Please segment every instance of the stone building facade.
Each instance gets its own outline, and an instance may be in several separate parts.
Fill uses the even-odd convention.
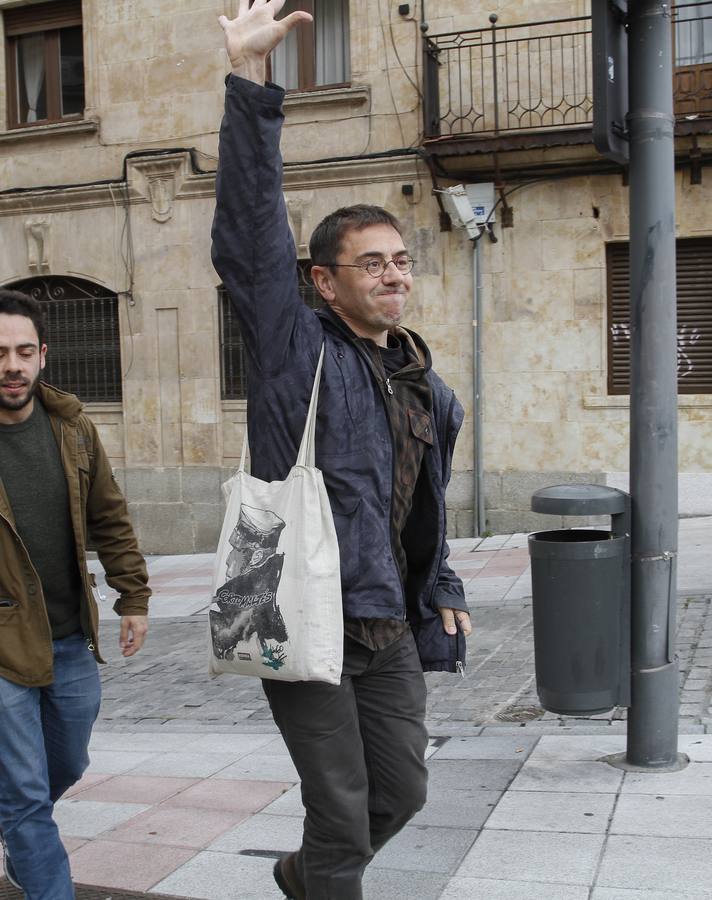
[[[273,64],[297,80],[285,103],[285,193],[299,255],[306,261],[309,233],[335,207],[357,201],[385,205],[399,216],[418,268],[406,323],[425,336],[438,371],[456,390],[467,411],[448,499],[451,535],[539,527],[545,520],[528,512],[532,489],[564,480],[624,483],[627,466],[628,395],[609,392],[611,244],[628,238],[627,193],[623,169],[602,160],[593,147],[585,86],[563,91],[576,111],[571,122],[520,120],[494,132],[488,122],[500,100],[492,92],[492,72],[513,91],[522,79],[490,50],[494,14],[495,44],[511,25],[535,34],[534,22],[572,20],[558,31],[576,35],[546,67],[564,77],[590,38],[588,2],[441,0],[392,5],[384,0],[315,0],[308,5],[326,22]],[[210,261],[210,228],[214,204],[214,176],[226,67],[218,14],[233,15],[238,2],[203,0],[0,0],[0,285],[34,289],[61,317],[48,351],[91,358],[94,370],[74,372],[127,496],[142,546],[146,552],[174,553],[213,550],[221,523],[221,483],[237,465],[244,436],[245,406],[226,369],[234,363],[219,283]],[[482,433],[486,522],[474,522],[476,485],[473,378],[473,245],[464,229],[452,226],[438,193],[451,184],[496,183],[493,237],[481,240]],[[712,391],[680,395],[681,511],[691,514],[712,513]],[[679,137],[678,228],[681,238],[705,238],[712,234],[710,175],[704,167],[709,146],[702,115]],[[97,297],[111,306],[115,320],[117,385],[101,394],[109,352],[91,350],[111,342],[91,317]],[[437,127],[427,60],[452,32],[475,48],[457,55],[439,48]],[[72,302],[85,298],[83,318],[71,325]],[[453,84],[468,101],[453,109]],[[471,111],[482,106],[485,126]],[[77,350],[82,334],[92,347]],[[331,53],[337,36],[343,52]]]

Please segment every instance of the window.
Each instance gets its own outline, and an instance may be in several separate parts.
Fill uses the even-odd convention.
[[[676,2],[673,34],[674,56],[674,93],[676,114],[690,116],[702,113],[708,114],[712,112],[712,2]]]
[[[84,74],[81,0],[64,0],[60,2],[36,4],[9,9],[3,13],[6,51],[8,111],[8,127],[12,128],[51,123],[81,117],[84,111]]]
[[[300,9],[312,14],[314,21],[308,25],[300,23],[274,51],[271,58],[271,79],[288,90],[307,90],[330,85],[347,85],[350,78],[350,52],[348,0],[287,0],[283,9],[283,16]]]
[[[47,276],[28,279],[5,286],[30,295],[45,305],[46,339],[48,350],[43,380],[61,389],[76,394],[84,402],[102,402],[121,401],[122,395],[118,301],[117,295],[98,285],[83,279]]]
[[[221,396],[223,400],[246,399],[247,395],[246,362],[246,354],[237,319],[234,313],[233,307],[226,289],[221,285],[218,289],[220,323]],[[311,267],[311,260],[299,260],[297,264],[300,294],[304,302],[312,309],[318,309],[324,306],[324,302],[312,282],[310,273]]]
[[[678,336],[678,393],[712,393],[712,238],[677,239],[676,265]],[[607,244],[608,314],[608,394],[629,394],[630,355],[629,300],[630,284],[628,243]]]

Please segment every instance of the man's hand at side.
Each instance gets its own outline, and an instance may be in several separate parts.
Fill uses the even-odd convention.
[[[128,657],[136,653],[143,645],[148,629],[148,616],[134,615],[132,616],[122,616],[120,622],[120,629],[119,646],[124,657]]]
[[[444,630],[449,634],[455,634],[458,628],[465,636],[471,635],[472,629],[470,615],[465,611],[448,608],[440,608],[439,611],[442,618]]]
[[[301,21],[307,22],[312,20],[312,15],[303,11],[296,11],[277,22],[276,17],[284,5],[285,0],[255,0],[250,7],[249,0],[240,0],[238,13],[236,19],[230,20],[224,15],[219,17],[219,21],[224,31],[226,48],[234,74],[263,85],[265,80],[266,60],[272,50],[286,37],[287,33]]]

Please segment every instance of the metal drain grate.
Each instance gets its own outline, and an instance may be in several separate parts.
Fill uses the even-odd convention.
[[[535,720],[543,716],[545,711],[539,707],[510,707],[495,714],[494,718],[499,721],[517,723]]]
[[[145,900],[149,898],[156,900],[156,896],[138,892],[89,885],[75,884],[76,900]],[[10,885],[6,878],[0,878],[0,900],[23,900],[23,894]],[[190,898],[161,895],[159,900],[190,900]]]

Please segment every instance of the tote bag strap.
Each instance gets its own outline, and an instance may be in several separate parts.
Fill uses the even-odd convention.
[[[300,445],[296,465],[313,467],[315,463],[315,430],[318,396],[324,353],[324,344],[322,344],[316,370],[305,428]],[[245,469],[246,453],[248,442],[248,431],[246,426],[245,428],[239,467],[238,471],[243,472]]]
[[[240,461],[238,471],[243,472],[245,471],[246,453],[248,442],[248,432],[247,425],[245,425]]]
[[[315,431],[318,397],[324,353],[324,344],[322,344],[316,370],[305,428],[300,445],[296,465],[314,467],[315,463]]]

